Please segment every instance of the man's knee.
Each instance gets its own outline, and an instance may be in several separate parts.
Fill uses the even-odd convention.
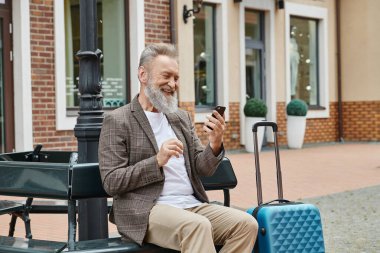
[[[212,225],[210,221],[207,218],[203,217],[198,217],[198,218],[192,221],[191,222],[191,223],[194,227],[194,229],[199,230],[210,232],[212,231]]]
[[[252,235],[256,237],[258,229],[258,224],[256,220],[253,216],[250,215],[245,213],[244,216],[243,214],[239,223],[242,225],[242,228]]]

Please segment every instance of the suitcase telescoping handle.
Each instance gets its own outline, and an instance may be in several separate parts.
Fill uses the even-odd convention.
[[[259,127],[264,127],[268,126],[272,128],[274,136],[274,142],[276,162],[277,178],[278,195],[278,199],[281,200],[283,199],[282,176],[281,171],[280,158],[278,144],[277,136],[278,128],[276,123],[275,122],[265,121],[262,121],[255,123],[252,128],[253,133],[254,137],[254,145],[255,151],[254,153],[255,157],[256,179],[257,191],[257,195],[258,205],[261,205],[263,203],[262,192],[261,175],[260,171],[259,152],[257,152],[258,148],[258,141],[257,132]]]

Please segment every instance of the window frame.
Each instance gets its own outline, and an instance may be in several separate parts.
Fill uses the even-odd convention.
[[[228,62],[228,53],[224,55],[224,52],[229,52],[228,47],[229,40],[228,37],[228,2],[224,0],[205,0],[204,3],[215,4],[215,39],[214,43],[218,42],[218,47],[216,48],[215,57],[217,59],[215,65],[216,76],[215,77],[217,81],[216,86],[216,104],[219,105],[226,106],[225,116],[225,120],[228,121],[229,119],[229,98],[228,91],[229,75],[228,71],[229,67]],[[199,109],[195,108],[194,123],[203,123],[208,115],[212,112],[213,108],[211,107]]]
[[[67,109],[66,101],[66,70],[65,63],[66,59],[65,54],[65,43],[61,43],[65,40],[65,32],[64,1],[60,0],[54,0],[54,5],[55,53],[55,70],[56,122],[56,130],[73,130],[76,124],[78,115]],[[144,2],[139,0],[129,0],[129,13],[126,14],[129,22],[129,27],[125,30],[130,32],[126,36],[126,40],[129,40],[129,47],[127,50],[130,58],[125,60],[130,62],[126,63],[128,69],[129,66],[130,71],[129,80],[126,80],[129,91],[129,95],[126,99],[131,100],[139,91],[139,83],[137,77],[138,59],[145,45],[145,35],[144,6]],[[130,34],[134,34],[134,40],[129,39]]]
[[[317,73],[318,87],[317,99],[319,102],[319,106],[311,106],[308,111],[307,118],[329,118],[329,91],[328,60],[328,13],[326,8],[287,2],[285,12],[285,39],[286,71],[285,69],[286,77],[286,104],[290,102],[291,98],[290,81],[290,19],[292,16],[302,18],[317,20],[317,40],[318,46],[317,50],[318,56],[318,75]]]
[[[261,73],[260,82],[260,96],[259,98],[265,101],[267,100],[266,97],[266,83],[265,76],[266,78],[265,71],[266,73],[265,60],[265,53],[266,55],[265,47],[266,43],[265,38],[265,15],[264,11],[255,9],[247,8],[245,8],[244,16],[247,12],[248,11],[255,12],[259,14],[260,24],[260,40],[256,40],[250,39],[245,38],[245,50],[247,49],[251,49],[258,50],[260,54],[260,69]],[[246,58],[245,61],[244,67],[246,68],[247,64],[246,63]],[[245,90],[247,94],[247,90],[245,89]]]
[[[206,5],[207,6],[212,8],[212,24],[213,28],[212,35],[212,40],[213,54],[214,56],[212,60],[213,67],[214,85],[213,84],[214,94],[213,98],[214,102],[214,105],[199,105],[195,104],[195,111],[198,112],[208,112],[212,110],[217,104],[218,106],[218,88],[217,84],[219,80],[218,81],[217,57],[218,59],[217,51],[218,47],[216,41],[216,34],[217,36],[216,27],[217,26],[216,19],[216,4],[210,3],[204,3],[202,7],[203,9]],[[195,96],[195,101],[197,101],[197,99]],[[195,80],[195,74],[194,76],[194,82]],[[195,81],[194,83],[194,88],[195,86]]]
[[[316,104],[312,105],[309,104],[309,109],[316,110],[324,109],[324,107],[320,105],[320,91],[319,86],[320,82],[318,73],[320,72],[319,67],[320,67],[319,58],[319,36],[318,32],[319,20],[317,19],[299,16],[297,15],[291,15],[290,17],[290,21],[292,18],[301,19],[307,21],[312,21],[316,22],[316,32],[315,37],[316,35],[317,48],[314,50],[316,50],[317,60],[316,71],[317,73],[316,78],[316,82],[318,86],[316,92]],[[301,99],[303,98],[299,98],[297,99]]]
[[[264,74],[265,78],[264,88],[266,89],[265,94],[266,103],[268,107],[268,112],[266,118],[269,121],[276,121],[277,117],[277,102],[276,71],[277,62],[276,59],[276,46],[275,44],[276,40],[275,15],[276,11],[275,6],[275,0],[243,0],[240,6],[239,16],[240,40],[240,66],[245,66],[245,13],[246,9],[250,9],[263,12],[264,18],[264,28],[263,32],[265,37],[265,61],[264,59],[265,70]],[[246,75],[245,68],[241,67],[240,70],[240,143],[244,146],[246,141],[244,136],[245,128],[244,120],[245,116],[243,110],[246,100]],[[266,133],[266,137],[268,141],[273,142],[273,133],[269,128]]]
[[[1,153],[10,152],[15,149],[15,127],[14,92],[13,74],[14,74],[12,61],[10,57],[8,57],[12,51],[12,36],[10,30],[10,25],[12,22],[12,16],[11,1],[6,1],[0,8],[0,30],[2,38],[2,82],[2,91],[0,95],[1,99],[0,103],[2,103],[3,115],[0,115],[3,126],[3,133],[0,133],[4,146],[3,145],[4,150],[0,150]],[[2,145],[0,142],[0,149]]]
[[[32,107],[32,92],[31,83],[32,85],[31,68],[30,21],[30,5],[29,1],[12,1],[13,29],[13,46],[14,54],[13,69],[17,69],[17,72],[13,71],[14,89],[14,99],[19,102],[14,104],[15,124],[14,128],[16,133],[15,138],[15,151],[33,150],[33,130]]]

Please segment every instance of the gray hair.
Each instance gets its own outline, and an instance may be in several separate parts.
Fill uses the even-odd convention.
[[[177,59],[178,55],[176,48],[173,44],[159,43],[155,44],[151,44],[146,47],[141,54],[140,58],[139,67],[149,65],[157,56],[162,55],[167,56],[171,58]]]

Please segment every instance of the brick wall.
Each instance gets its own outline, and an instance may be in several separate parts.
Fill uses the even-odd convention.
[[[33,124],[33,144],[42,143],[45,149],[66,150],[75,150],[77,146],[73,131],[56,131],[55,120],[55,88],[54,65],[54,35],[53,4],[53,0],[30,0],[30,19],[31,51],[32,96]]]
[[[55,88],[54,65],[54,39],[53,0],[30,0],[31,52],[33,127],[33,144],[42,143],[46,149],[65,150],[76,150],[77,146],[73,131],[57,131],[55,123]],[[343,102],[344,139],[348,141],[380,141],[380,101],[362,102]],[[146,11],[145,21],[146,43],[160,42],[170,42],[170,15],[169,0],[145,0],[145,7]],[[325,119],[308,119],[305,139],[305,143],[326,142],[338,141],[338,122],[337,103],[330,103],[330,117]],[[230,119],[227,123],[227,129],[225,135],[225,141],[226,149],[240,149],[240,133],[239,102],[229,103]],[[277,122],[279,126],[279,145],[286,145],[286,126],[285,103],[280,101],[277,105]],[[194,126],[203,143],[207,144],[207,138],[202,129],[203,124],[199,123]],[[181,102],[180,107],[189,111],[194,119],[194,102]]]
[[[170,43],[171,38],[170,33],[170,9],[169,0],[145,0],[144,7],[145,5],[145,41],[147,44],[152,43],[160,43],[158,42]]]
[[[339,136],[338,135],[338,104],[339,103],[335,102],[330,104],[330,114],[329,118],[317,119],[308,119],[307,121],[305,137],[304,142],[307,143],[330,142],[338,141]]]
[[[380,101],[359,101],[355,102],[343,102],[343,123],[344,141],[380,141]]]
[[[314,119],[308,119],[307,122],[304,143],[309,143],[332,142],[338,141],[338,103],[330,103],[330,118]],[[239,102],[229,103],[230,115],[230,119],[227,123],[227,129],[224,136],[225,148],[230,150],[233,149],[239,149],[243,147],[240,144],[240,127],[239,106]],[[287,146],[286,131],[286,121],[285,102],[277,102],[277,117],[279,144],[279,145]],[[202,129],[204,123],[196,123],[195,125],[196,131],[203,144],[208,144],[207,136]],[[191,112],[194,116],[194,104],[191,102],[182,103],[179,104],[181,108]],[[372,110],[377,109],[378,129],[380,128],[380,102],[378,104],[373,103],[372,107],[365,107],[368,108],[373,108],[367,110]],[[380,130],[377,130],[377,140],[379,140],[379,136]],[[354,140],[365,140],[360,138]]]
[[[285,102],[277,102],[277,106],[276,110],[277,112],[276,122],[278,126],[278,144],[281,145],[286,145],[287,141],[286,136],[286,117]]]
[[[304,143],[332,142],[338,141],[338,105],[335,101],[334,103],[330,103],[330,118],[312,119],[307,119],[305,136]],[[279,145],[287,145],[286,133],[287,129],[286,124],[286,108],[284,102],[277,102],[277,122],[279,129],[278,128]]]
[[[195,113],[194,108],[195,110],[195,103],[193,102],[179,102],[179,108],[183,109],[184,110],[189,112],[192,119],[194,122],[194,117]]]

